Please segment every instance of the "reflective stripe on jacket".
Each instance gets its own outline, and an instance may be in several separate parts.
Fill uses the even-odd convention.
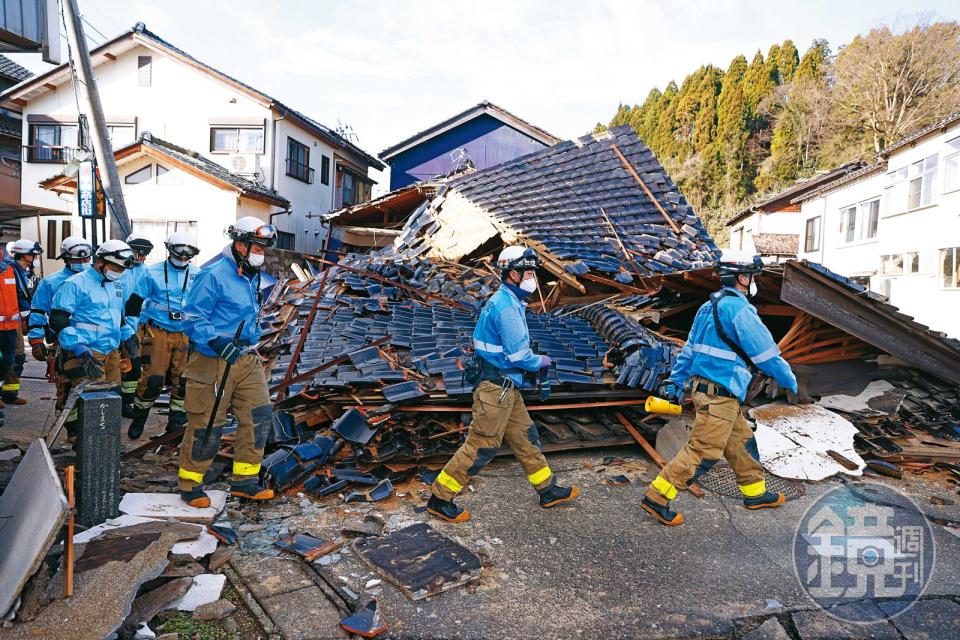
[[[682,388],[690,376],[700,376],[723,386],[743,401],[752,377],[748,366],[720,337],[715,325],[711,302],[707,301],[698,311],[685,345],[678,356],[669,379]],[[780,352],[769,331],[762,322],[755,308],[741,291],[726,287],[736,295],[718,298],[718,313],[721,323],[728,337],[740,347],[760,370],[774,378],[780,386],[797,392],[797,381],[788,363],[780,356]],[[719,296],[718,292],[711,297]]]
[[[102,275],[89,265],[84,271],[68,278],[58,290],[52,301],[51,310],[62,310],[71,314],[70,324],[59,333],[59,343],[66,351],[73,352],[81,345],[105,355],[119,347],[121,341],[131,337],[132,331],[123,322],[123,311],[126,299],[121,283],[105,281]]]
[[[525,315],[526,303],[522,302],[506,286],[501,286],[486,303],[481,311],[473,336],[473,342],[476,353],[489,363],[499,369],[501,375],[509,379],[518,387],[523,386],[523,372],[536,372],[540,370],[541,357],[531,350],[528,328]]]
[[[257,289],[260,279],[256,274],[250,278],[241,274],[228,245],[224,251],[223,258],[198,273],[189,289],[184,308],[182,329],[200,353],[212,357],[219,356],[208,347],[209,341],[219,336],[232,340],[241,320],[246,320],[241,340],[244,345],[255,345],[261,333],[258,324],[259,302]]]
[[[20,322],[20,310],[18,300],[16,277],[13,265],[5,261],[0,261],[0,331],[16,330]]]
[[[37,286],[32,297],[31,312],[29,319],[29,339],[43,339],[45,335],[44,329],[48,324],[48,317],[54,296],[66,280],[76,274],[66,267],[61,270],[42,279]]]

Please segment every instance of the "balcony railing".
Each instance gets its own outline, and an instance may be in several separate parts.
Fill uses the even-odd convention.
[[[43,145],[23,145],[25,161],[30,163],[67,164],[80,150],[74,147],[70,147]]]
[[[286,163],[286,175],[310,184],[314,183],[315,170],[307,165],[299,162],[291,158],[287,158]]]

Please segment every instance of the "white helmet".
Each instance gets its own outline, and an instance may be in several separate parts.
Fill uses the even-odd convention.
[[[39,242],[26,239],[20,239],[7,245],[7,253],[12,256],[27,255],[42,255],[42,247]]]
[[[128,244],[120,240],[108,240],[98,246],[94,254],[95,259],[104,261],[125,269],[132,267],[134,263],[134,251]]]
[[[188,261],[195,257],[199,252],[196,237],[188,232],[181,231],[172,233],[168,238],[165,245],[169,253],[176,258],[181,260]]]
[[[541,262],[535,250],[519,245],[505,247],[500,253],[497,260],[497,268],[502,272],[512,270],[522,271],[540,268]]]
[[[239,219],[227,228],[227,235],[233,240],[238,240],[242,242],[259,244],[265,247],[271,247],[277,235],[277,230],[273,225],[265,223],[260,219],[253,216],[246,216]]]
[[[57,257],[61,259],[84,259],[92,257],[92,247],[89,241],[80,236],[69,236],[63,240],[60,246],[60,253]]]
[[[759,256],[743,250],[728,249],[724,249],[721,253],[717,270],[721,278],[743,274],[757,274],[761,272],[763,268],[762,260]]]

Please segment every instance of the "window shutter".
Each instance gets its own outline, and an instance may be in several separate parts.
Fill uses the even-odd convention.
[[[152,56],[138,56],[138,86],[145,87],[151,86],[152,80]]]

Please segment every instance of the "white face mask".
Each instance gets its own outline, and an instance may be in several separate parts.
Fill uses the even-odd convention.
[[[758,288],[756,282],[752,278],[749,287],[748,295],[749,297],[753,297],[757,294]]]
[[[536,277],[532,277],[522,281],[519,286],[520,289],[526,292],[531,293],[537,290],[537,281]]]
[[[114,282],[120,279],[122,275],[122,272],[117,272],[104,269],[103,276],[109,281]]]
[[[254,253],[251,251],[247,256],[247,261],[251,267],[256,268],[260,268],[263,264],[265,259],[265,255],[263,254]]]
[[[190,261],[181,260],[171,257],[170,260],[173,265],[177,268],[182,269],[186,267],[190,264]]]

